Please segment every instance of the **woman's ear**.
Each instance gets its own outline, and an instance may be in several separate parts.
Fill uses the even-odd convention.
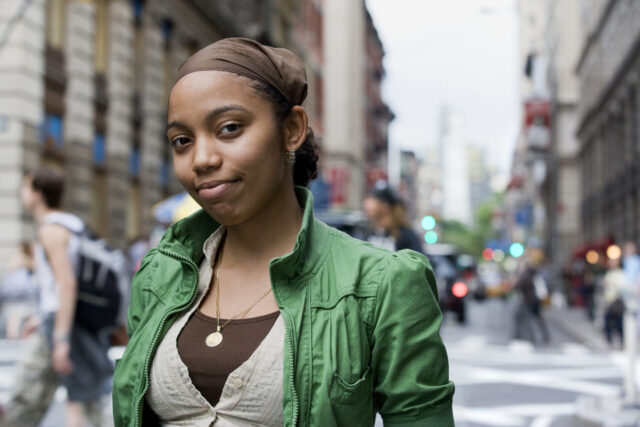
[[[307,136],[308,128],[308,116],[305,109],[301,106],[294,106],[285,120],[284,126],[285,148],[287,150],[297,150],[304,142]]]

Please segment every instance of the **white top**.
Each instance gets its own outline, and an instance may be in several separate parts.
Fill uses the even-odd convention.
[[[188,369],[181,359],[177,347],[177,338],[190,317],[200,304],[209,287],[212,274],[211,262],[215,256],[216,250],[224,231],[221,226],[204,244],[205,259],[200,267],[199,280],[196,301],[192,307],[175,321],[157,348],[151,367],[150,376],[150,387],[146,397],[147,402],[156,415],[160,418],[162,425],[170,427],[179,426],[278,426],[282,425],[283,352],[285,329],[280,315],[270,331],[248,360],[231,373],[225,383],[220,399],[216,405],[212,406],[193,385],[189,375]]]
[[[39,310],[41,315],[45,316],[56,312],[59,305],[57,283],[43,247],[39,242],[35,247],[34,252],[35,267],[37,280],[39,288]],[[83,231],[84,227],[82,220],[73,214],[61,212],[52,212],[45,217],[43,224],[51,224],[53,223],[61,225],[68,229],[73,233],[79,233]],[[79,247],[79,239],[75,234],[71,234],[67,248],[67,252],[71,261],[74,273],[77,267],[77,255]]]

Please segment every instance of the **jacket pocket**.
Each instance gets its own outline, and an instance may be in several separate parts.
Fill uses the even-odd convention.
[[[340,377],[337,373],[334,373],[332,379],[329,392],[330,402],[338,404],[353,404],[357,402],[365,403],[373,394],[372,381],[372,377],[370,367],[367,367],[363,375],[356,381],[352,383],[347,382]]]

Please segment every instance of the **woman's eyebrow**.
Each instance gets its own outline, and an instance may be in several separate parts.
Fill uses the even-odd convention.
[[[209,112],[206,117],[206,121],[209,122],[216,118],[218,116],[229,111],[241,111],[246,113],[250,112],[246,108],[240,105],[236,104],[231,104],[229,105],[221,106]]]
[[[182,122],[178,121],[174,121],[166,125],[165,133],[168,133],[169,130],[173,128],[177,128],[188,129],[188,126]]]
[[[234,104],[219,107],[209,112],[206,116],[205,121],[209,122],[215,119],[216,117],[229,111],[241,111],[246,113],[250,113],[246,108],[240,105]],[[189,129],[189,126],[182,122],[178,121],[173,121],[167,125],[165,132],[167,133],[170,129],[175,128]]]

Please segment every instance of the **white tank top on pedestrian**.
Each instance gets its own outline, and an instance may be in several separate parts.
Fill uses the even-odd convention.
[[[39,242],[35,248],[34,254],[36,271],[36,275],[40,291],[39,311],[42,316],[49,314],[54,313],[58,310],[59,303],[58,300],[58,287],[52,270],[42,246]],[[73,233],[81,233],[84,229],[84,224],[81,219],[74,215],[69,213],[57,212],[52,212],[45,217],[43,224],[58,224],[63,226],[68,229]],[[71,261],[74,273],[76,271],[79,245],[79,239],[75,234],[71,234],[67,248],[67,252]]]

